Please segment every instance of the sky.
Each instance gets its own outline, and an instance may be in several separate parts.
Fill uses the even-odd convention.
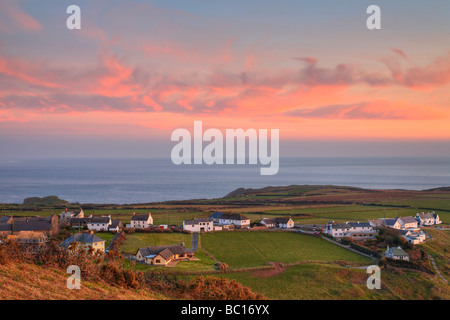
[[[417,1],[353,0],[336,1],[264,0],[217,1],[195,0],[134,1],[102,0],[90,1],[0,0],[0,158],[23,157],[170,157],[172,131],[178,128],[193,130],[193,121],[202,120],[204,128],[231,129],[279,129],[281,156],[450,156],[450,2],[446,0]],[[73,3],[81,7],[81,30],[68,30],[66,8]],[[367,7],[373,4],[381,8],[381,30],[370,30],[366,27]]]

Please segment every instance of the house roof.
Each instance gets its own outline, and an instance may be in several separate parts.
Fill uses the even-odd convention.
[[[220,219],[222,217],[223,213],[224,212],[215,212],[209,216],[209,218],[218,219]]]
[[[403,249],[399,247],[400,248],[392,248],[392,254],[395,256],[409,256]]]
[[[263,221],[267,224],[286,224],[292,219],[289,217],[276,217],[274,218],[264,218]]]
[[[9,224],[14,228],[14,231],[47,231],[52,230],[52,224],[48,221],[33,220],[31,221],[22,221],[14,222],[13,224]]]
[[[160,252],[159,251],[159,255],[165,259],[166,260],[173,256],[175,254],[168,248],[165,249]]]
[[[121,222],[121,220],[113,220],[115,219],[111,220],[111,226],[110,224],[109,228],[116,228],[120,226]]]
[[[0,232],[3,231],[12,231],[12,224],[6,223],[1,223],[0,226]]]
[[[147,221],[151,215],[151,213],[147,214],[134,214],[132,218],[130,219],[133,221]]]
[[[407,216],[405,217],[400,217],[401,221],[404,223],[417,223],[417,220],[411,216]]]
[[[184,224],[188,225],[190,224],[194,224],[194,225],[199,223],[202,222],[213,222],[213,219],[211,218],[193,218],[195,219],[188,220],[184,220]]]
[[[105,242],[105,240],[99,237],[94,234],[88,233],[77,233],[64,240],[60,245],[62,247],[68,248],[69,247],[71,243],[76,242],[90,243],[101,242]]]
[[[333,223],[332,226],[333,229],[348,229],[352,227],[350,225],[345,223],[343,224]]]
[[[435,216],[431,213],[427,212],[428,213],[417,213],[417,216],[421,218],[422,219],[433,219],[434,217]]]
[[[233,213],[223,213],[220,219],[227,220],[248,220],[250,219],[241,214]]]
[[[95,217],[88,218],[87,223],[109,223],[110,221],[110,217],[106,216],[97,217],[99,216]]]
[[[76,211],[63,211],[60,215],[64,214],[68,214],[75,215],[75,216],[80,214],[82,211],[83,210],[80,210]]]
[[[171,256],[175,254],[184,254],[189,252],[189,250],[182,245],[168,245],[164,246],[151,246],[144,248],[140,248],[137,252],[141,251],[142,256],[146,257],[147,256],[154,256],[160,254],[164,259],[168,259]],[[168,256],[166,255],[171,254]]]
[[[70,224],[87,224],[90,219],[91,218],[71,218],[69,221]]]
[[[387,226],[391,226],[395,225],[396,221],[397,223],[397,218],[388,218],[390,219],[385,219],[384,221]]]
[[[12,218],[13,217],[7,216],[1,216],[0,219],[0,223],[8,223]]]
[[[357,227],[371,227],[371,225],[367,222],[348,222],[348,224],[352,227],[356,228]]]

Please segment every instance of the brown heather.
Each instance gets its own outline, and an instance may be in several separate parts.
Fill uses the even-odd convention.
[[[0,300],[11,299],[41,300],[54,299],[100,299],[105,300],[112,299],[116,300],[123,299],[129,300],[142,299],[159,299],[244,300],[264,299],[266,298],[254,293],[248,288],[235,281],[211,276],[200,276],[190,279],[173,275],[162,275],[158,272],[149,271],[145,273],[124,267],[124,259],[116,247],[125,240],[125,235],[120,235],[112,250],[105,255],[94,251],[83,253],[71,254],[66,250],[60,250],[57,240],[53,240],[40,250],[38,254],[30,254],[23,251],[18,243],[13,241],[6,243],[0,244]],[[77,265],[81,268],[82,289],[69,290],[66,285],[69,275],[66,271],[69,265]]]

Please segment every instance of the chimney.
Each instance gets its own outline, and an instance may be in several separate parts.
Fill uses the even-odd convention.
[[[92,230],[91,229],[90,234],[94,234],[94,230]]]
[[[181,246],[185,247],[185,242],[181,242]]]
[[[135,212],[133,212],[133,217],[135,214]]]

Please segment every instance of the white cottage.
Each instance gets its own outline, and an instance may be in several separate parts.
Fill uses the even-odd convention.
[[[389,258],[397,260],[402,260],[409,261],[409,255],[399,246],[396,248],[389,248],[388,246],[386,253],[385,251],[385,255],[388,259]]]
[[[136,214],[134,211],[133,214],[129,227],[131,228],[144,229],[148,228],[153,225],[153,219],[151,215],[151,213],[145,214]]]
[[[209,218],[195,218],[192,220],[184,220],[183,223],[183,230],[185,230],[193,232],[205,232],[216,231],[216,229],[214,225],[213,219]]]

